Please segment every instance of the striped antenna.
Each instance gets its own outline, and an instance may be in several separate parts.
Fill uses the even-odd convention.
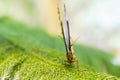
[[[65,37],[63,26],[62,20],[60,16],[60,10],[58,6],[58,15],[60,23],[60,25],[62,32],[63,37],[66,50],[66,53],[68,51],[66,42]]]

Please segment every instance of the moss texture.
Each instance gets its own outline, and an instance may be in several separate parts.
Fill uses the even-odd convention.
[[[34,29],[20,22],[15,21],[6,17],[2,17],[0,20],[0,79],[3,80],[119,80],[118,78],[110,75],[108,75],[111,74],[118,76],[119,76],[120,73],[118,72],[119,68],[118,66],[115,66],[110,63],[110,59],[112,58],[112,55],[104,54],[105,53],[99,50],[76,44],[74,48],[75,48],[75,55],[76,55],[79,62],[79,69],[77,69],[75,65],[70,65],[65,62],[66,58],[65,57],[65,50],[63,42],[61,39],[53,37],[47,34],[44,30],[38,29]],[[105,73],[98,73],[104,71]],[[90,67],[86,65],[90,65],[92,67]],[[106,73],[110,73],[108,74],[106,74]]]

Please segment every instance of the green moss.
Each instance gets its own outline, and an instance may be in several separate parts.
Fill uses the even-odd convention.
[[[63,41],[58,38],[52,37],[47,34],[47,33],[40,29],[36,29],[28,28],[27,25],[21,23],[4,17],[0,19],[0,79],[8,79],[12,80],[16,79],[21,80],[40,80],[38,79],[47,80],[52,80],[50,79],[59,80],[119,80],[118,78],[107,74],[98,73],[96,70],[103,72],[102,71],[101,64],[105,66],[107,69],[108,65],[113,66],[110,62],[109,60],[110,60],[112,56],[104,55],[107,57],[102,57],[103,52],[96,49],[85,47],[86,46],[75,45],[75,54],[77,57],[79,61],[79,69],[76,68],[76,66],[68,65],[65,61],[65,53]],[[91,65],[92,63],[93,68],[90,67],[84,64],[86,64]],[[108,68],[107,72],[111,70],[112,69]],[[88,55],[88,54],[92,54],[93,55]],[[117,71],[119,68],[116,69],[116,70]],[[54,41],[54,45],[53,43]]]
[[[7,56],[0,64],[0,78],[3,79],[9,79],[14,80],[12,79],[18,78],[20,80],[27,80],[31,79],[36,80],[40,79],[45,80],[55,79],[56,80],[65,80],[63,79],[72,80],[76,79],[85,80],[91,79],[94,80],[98,79],[103,80],[101,79],[110,80],[117,80],[117,78],[112,76],[110,76],[106,74],[101,74],[97,72],[93,69],[89,67],[84,65],[80,65],[78,69],[73,66],[68,65],[66,64],[65,66],[64,60],[62,63],[62,60],[56,58],[61,56],[52,56],[52,53],[47,51],[43,51],[39,52],[39,54],[33,51],[34,52],[27,52],[22,50],[18,48],[16,49],[15,45],[14,47],[15,49],[11,51],[6,49],[6,53],[2,53],[7,55]],[[11,44],[7,44],[3,47],[9,46]],[[4,44],[3,42],[0,44]],[[14,52],[18,51],[17,52],[17,53]],[[51,56],[51,57],[49,56],[50,54]],[[4,42],[7,43],[9,42]],[[12,45],[11,47],[13,47]],[[6,54],[7,53],[9,54]],[[46,55],[47,54],[49,55]]]

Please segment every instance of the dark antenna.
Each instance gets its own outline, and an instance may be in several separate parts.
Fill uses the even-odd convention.
[[[60,11],[59,7],[57,7],[58,9],[58,15],[60,23],[60,26],[62,31],[64,42],[66,50],[66,52],[68,52],[67,48],[66,39],[65,41],[65,36],[64,32],[63,25],[60,15]]]
[[[66,20],[66,26],[68,30],[68,34],[67,32],[68,36],[68,41],[69,39],[68,43],[68,46],[66,46],[70,49],[68,50],[71,51],[71,45],[70,34],[69,23],[68,18],[66,14],[66,7],[64,3],[64,11],[66,19],[65,22]]]

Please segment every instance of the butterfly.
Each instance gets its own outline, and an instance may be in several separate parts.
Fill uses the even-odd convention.
[[[71,64],[77,63],[75,62],[77,61],[73,53],[72,45],[70,37],[70,31],[69,24],[68,17],[66,13],[66,7],[64,3],[64,12],[63,10],[64,14],[65,22],[64,21],[65,25],[64,27],[63,24],[62,20],[60,16],[60,10],[58,6],[58,10],[59,20],[60,22],[61,30],[64,41],[64,43],[66,50],[66,52],[67,62]]]

